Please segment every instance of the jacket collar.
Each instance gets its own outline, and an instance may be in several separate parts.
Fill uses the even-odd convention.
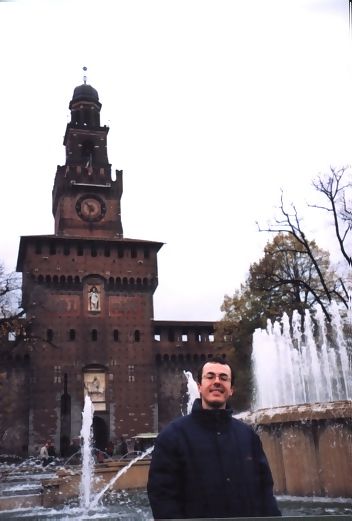
[[[206,417],[210,419],[215,418],[224,420],[232,417],[233,411],[231,407],[227,403],[225,409],[203,409],[201,399],[197,397],[194,401],[192,408],[191,414],[201,418]]]

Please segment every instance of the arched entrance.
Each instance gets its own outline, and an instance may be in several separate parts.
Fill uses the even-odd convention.
[[[94,446],[100,450],[105,451],[107,447],[109,439],[108,428],[105,420],[101,416],[94,415],[93,420],[93,432]]]

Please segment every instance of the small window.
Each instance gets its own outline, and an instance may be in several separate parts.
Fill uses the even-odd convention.
[[[97,250],[95,246],[93,245],[91,248],[91,255],[92,257],[96,257],[97,255]]]
[[[82,245],[78,245],[77,248],[77,255],[79,256],[83,256],[83,249]]]
[[[76,337],[76,333],[75,329],[70,329],[69,332],[69,339],[70,341],[74,341]]]
[[[91,332],[91,337],[92,341],[97,341],[98,337],[98,333],[96,329],[93,329]]]
[[[113,338],[115,342],[118,342],[119,340],[119,331],[116,329],[114,329],[113,334]]]
[[[133,375],[129,375],[128,377],[128,381],[131,383],[135,382],[135,376]]]
[[[54,243],[50,243],[49,251],[50,255],[55,255],[56,253],[56,245]]]
[[[161,338],[160,334],[159,333],[155,333],[154,336],[154,340],[158,342],[160,342]]]
[[[150,257],[150,253],[149,248],[144,248],[144,258],[147,259]]]
[[[37,254],[41,254],[42,252],[42,246],[40,242],[37,242],[35,245],[35,253]]]
[[[131,258],[136,258],[137,256],[137,252],[136,248],[132,247],[134,248],[131,248]]]
[[[140,332],[139,330],[135,330],[134,335],[134,340],[135,342],[139,342],[140,340]]]
[[[105,246],[104,251],[104,256],[106,257],[110,257],[110,248],[109,246]]]
[[[63,252],[65,256],[68,256],[70,253],[70,246],[66,244],[65,246],[64,244],[64,247]]]
[[[182,333],[181,340],[182,338],[182,342],[188,342],[188,337],[187,333]]]
[[[54,337],[54,333],[52,329],[47,329],[46,335],[46,339],[48,342],[52,342]]]
[[[16,339],[16,333],[14,331],[10,331],[8,334],[8,341],[10,342],[14,342]]]
[[[170,342],[174,342],[175,340],[175,334],[173,330],[169,329],[168,332],[168,341]]]

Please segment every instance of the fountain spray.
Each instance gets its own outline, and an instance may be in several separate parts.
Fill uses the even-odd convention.
[[[82,415],[82,426],[80,435],[83,441],[82,453],[83,453],[81,482],[80,487],[80,507],[86,509],[90,508],[91,494],[91,487],[92,477],[94,470],[94,460],[92,454],[92,428],[94,411],[94,407],[88,393],[85,398],[84,409]]]

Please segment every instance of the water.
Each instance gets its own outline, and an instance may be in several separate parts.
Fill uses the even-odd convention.
[[[152,447],[130,462],[125,468],[121,469],[101,491],[94,495],[91,488],[94,463],[92,456],[92,432],[93,406],[87,396],[82,415],[82,426],[81,435],[83,442],[82,450],[83,454],[81,486],[79,499],[61,507],[51,508],[28,508],[8,510],[0,512],[0,520],[26,519],[35,521],[80,519],[78,520],[101,519],[121,521],[153,521],[146,490],[142,489],[126,491],[115,491],[110,489],[116,480],[136,462],[144,457],[152,451]],[[331,515],[352,515],[352,498],[336,498],[277,496],[279,507],[284,516]],[[34,492],[40,483],[40,477],[48,477],[49,469],[43,475],[34,467],[24,474],[21,470],[21,465],[13,465],[12,478],[22,475],[22,483],[5,483],[1,495],[9,495],[20,492],[24,494]],[[323,354],[315,353],[310,351],[310,359],[315,363],[322,359],[322,374],[333,383],[327,392],[343,392],[349,389],[348,379],[338,384],[334,382],[330,365],[330,360],[337,360],[344,361],[344,354],[340,352],[338,356],[333,356],[327,343],[322,349]],[[184,371],[187,382],[188,396],[187,413],[191,410],[194,399],[199,397],[197,385],[190,372]],[[274,336],[291,348],[292,343],[287,325],[280,334],[275,325],[263,338],[266,343]],[[297,374],[296,365],[304,369],[303,360],[291,359],[285,362],[289,374],[293,375]],[[302,345],[297,342],[303,342],[296,323],[296,342],[303,352]],[[291,380],[288,386],[292,395],[297,395],[297,390]],[[308,396],[311,388],[316,391],[316,386],[305,385],[304,390]],[[279,353],[278,358],[282,364],[285,360],[284,353]],[[304,382],[303,376],[298,373],[298,377]],[[316,368],[314,375],[321,374]],[[280,392],[285,388],[282,381]],[[311,336],[307,335],[308,341],[312,342]],[[271,380],[270,387],[275,387]]]
[[[191,412],[194,400],[198,398],[199,398],[199,392],[197,384],[193,377],[192,373],[189,371],[183,371],[184,374],[187,380],[187,394],[188,398],[187,403],[187,415]]]
[[[0,512],[0,521],[10,520],[25,519],[29,521],[49,521],[78,519],[79,521],[94,519],[99,519],[119,521],[152,521],[153,519],[149,505],[147,494],[145,489],[140,490],[112,492],[107,495],[104,500],[104,504],[97,509],[92,510],[88,513],[84,513],[78,506],[72,505],[54,509],[46,508],[26,509],[6,511]],[[284,516],[331,515],[352,515],[352,498],[321,498],[286,496],[277,497],[279,506]]]
[[[80,509],[84,511],[83,515],[87,515],[91,516],[92,512],[94,513],[96,509],[99,509],[99,505],[104,495],[114,484],[120,477],[128,471],[131,466],[151,453],[154,447],[150,447],[141,454],[134,458],[112,478],[106,486],[99,492],[94,495],[92,488],[92,479],[94,471],[93,444],[93,434],[92,430],[94,411],[93,405],[89,395],[86,394],[84,408],[82,415],[82,421],[81,438],[83,442],[82,453],[82,471],[80,487]]]
[[[92,429],[94,410],[92,402],[88,394],[85,396],[84,408],[82,418],[81,439],[83,440],[82,455],[82,473],[80,487],[80,504],[81,508],[88,509],[91,502],[92,477],[94,469],[94,461],[92,453],[93,444],[92,441],[93,434],[92,433]]]
[[[283,315],[281,322],[268,322],[266,330],[257,329],[253,336],[253,349],[252,358],[253,376],[255,387],[254,410],[285,405],[294,405],[307,403],[335,401],[352,399],[352,370],[348,355],[346,342],[342,333],[343,325],[336,304],[332,304],[330,309],[332,316],[331,331],[331,338],[328,337],[325,319],[320,307],[316,311],[316,317],[317,326],[313,325],[310,314],[307,310],[304,319],[304,335],[301,328],[301,318],[297,311],[293,313],[291,328],[287,314]]]
[[[95,508],[104,495],[114,484],[120,477],[128,471],[130,467],[136,463],[137,461],[141,460],[148,455],[153,451],[154,447],[152,446],[129,462],[129,464],[127,465],[118,472],[102,490],[102,491],[98,493],[92,502],[90,507]]]

